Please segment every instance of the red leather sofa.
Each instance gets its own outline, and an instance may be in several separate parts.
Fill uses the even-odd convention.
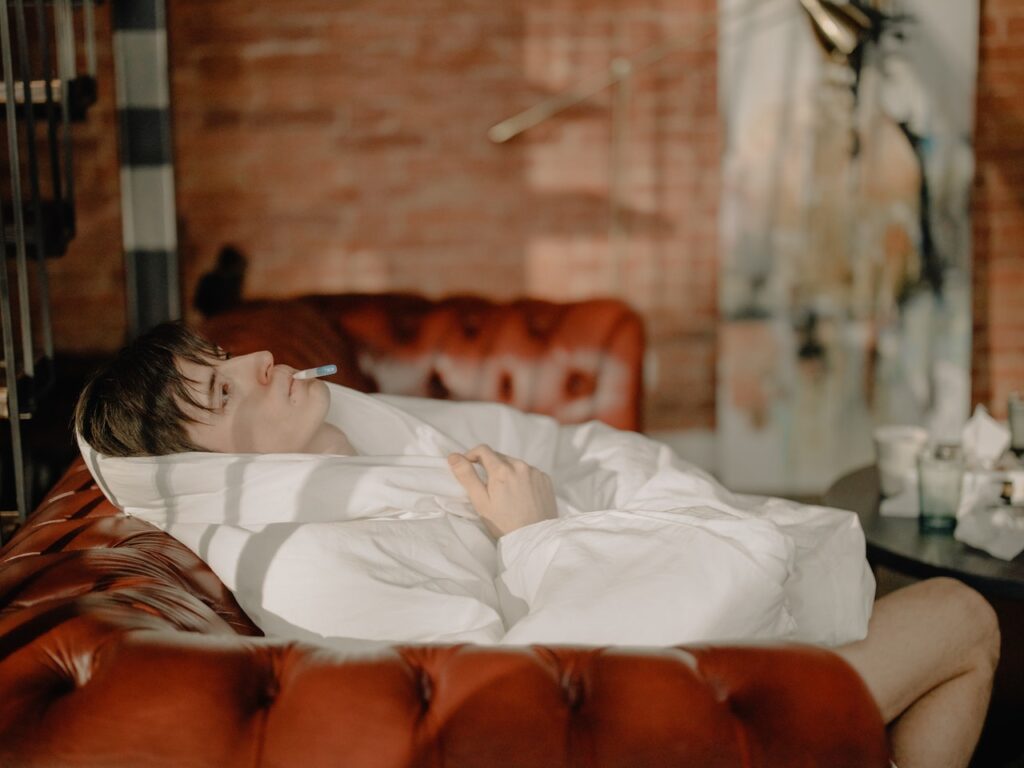
[[[202,330],[235,355],[269,348],[279,359],[301,368],[334,362],[339,366],[338,375],[326,379],[367,392],[508,403],[522,410],[550,415],[568,424],[598,419],[621,429],[639,430],[641,425],[643,326],[640,317],[621,301],[597,299],[568,304],[526,299],[504,305],[468,295],[436,300],[409,294],[343,294],[305,297],[281,301],[252,301],[206,321]]]
[[[421,766],[608,766],[816,766],[887,767],[887,742],[880,716],[860,678],[834,653],[806,646],[713,646],[654,649],[544,647],[398,646],[386,651],[351,654],[262,636],[217,578],[190,550],[143,521],[126,517],[106,501],[78,460],[0,553],[0,766],[299,766],[404,767]],[[207,324],[210,336],[242,353],[255,340],[296,365],[344,362],[339,378],[369,388],[399,381],[405,393],[501,399],[557,413],[566,401],[594,404],[571,411],[624,426],[638,425],[643,331],[638,317],[619,302],[492,304],[475,298],[434,302],[409,296],[325,297],[244,306]],[[514,368],[525,360],[555,360],[560,376],[537,380],[562,392],[562,401]],[[611,359],[627,370],[621,400],[598,398]]]

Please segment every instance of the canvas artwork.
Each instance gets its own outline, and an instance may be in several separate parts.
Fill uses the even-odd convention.
[[[872,427],[890,423],[925,425],[941,440],[956,436],[969,414],[971,324],[969,194],[973,175],[972,137],[979,19],[977,0],[861,0],[848,4],[818,0],[719,0],[719,97],[725,132],[721,210],[720,335],[717,402],[719,475],[731,488],[771,493],[818,494],[845,471],[873,462]]]

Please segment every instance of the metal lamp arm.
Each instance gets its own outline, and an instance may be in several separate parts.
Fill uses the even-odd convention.
[[[605,70],[568,89],[492,126],[488,131],[488,136],[494,143],[503,143],[559,113],[659,62],[676,51],[691,48],[716,27],[714,14],[709,14],[695,33],[670,39],[647,49],[632,57],[616,57]],[[726,21],[732,23],[742,20],[772,0],[750,0],[742,9]],[[799,5],[787,3],[783,11],[768,18],[766,26],[781,21],[799,9]]]

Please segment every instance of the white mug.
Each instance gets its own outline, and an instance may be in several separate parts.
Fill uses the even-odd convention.
[[[882,494],[886,496],[898,495],[916,483],[916,457],[927,444],[929,437],[927,430],[920,427],[908,425],[889,425],[876,428],[873,433]]]

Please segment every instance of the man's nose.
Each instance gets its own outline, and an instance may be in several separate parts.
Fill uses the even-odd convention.
[[[268,351],[260,351],[253,354],[255,368],[257,381],[261,384],[267,384],[271,381],[274,362],[273,354]]]
[[[270,384],[274,362],[273,355],[268,351],[261,351],[231,358],[221,368],[231,371],[231,378],[235,379],[237,383],[252,382],[262,385]]]

